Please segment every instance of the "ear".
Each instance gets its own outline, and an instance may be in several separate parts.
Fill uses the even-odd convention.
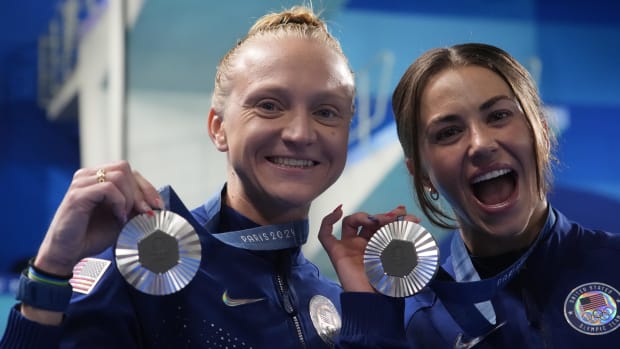
[[[228,148],[226,135],[226,131],[224,126],[222,117],[217,114],[212,107],[209,112],[208,121],[208,129],[209,135],[212,141],[216,147],[219,151],[224,152],[228,151]]]
[[[415,172],[414,170],[414,166],[413,161],[412,159],[407,157],[405,160],[406,166],[410,175],[413,177]]]
[[[405,161],[407,169],[410,175],[413,177],[416,170],[415,169],[413,161],[411,158],[406,158]],[[432,184],[430,179],[427,174],[423,174],[422,177],[423,185],[426,189],[431,188],[434,190],[434,188]]]

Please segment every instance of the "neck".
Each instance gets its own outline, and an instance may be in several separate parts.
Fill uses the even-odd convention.
[[[527,249],[537,238],[545,225],[548,214],[549,207],[547,201],[543,200],[540,204],[533,212],[525,228],[521,231],[510,234],[500,235],[479,228],[469,229],[460,229],[461,236],[471,256],[478,257],[487,257],[496,256],[516,251]]]
[[[229,188],[223,198],[225,204],[259,225],[267,225],[284,223],[306,219],[308,216],[310,205],[299,207],[284,203],[272,202],[276,200],[265,200],[263,201],[253,200],[246,195],[234,193]]]

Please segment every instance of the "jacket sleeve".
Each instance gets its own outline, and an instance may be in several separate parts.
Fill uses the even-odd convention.
[[[408,348],[404,326],[404,300],[400,298],[394,298],[377,294],[345,292],[341,294],[342,320],[342,327],[339,335],[336,339],[336,348],[346,349],[351,348],[372,348],[393,349]]]
[[[45,326],[29,320],[22,315],[19,310],[19,305],[15,305],[10,311],[5,332],[0,344],[0,349],[21,349],[56,348],[60,340],[61,334],[61,326]]]
[[[45,326],[29,320],[20,313],[17,306],[11,310],[4,336],[0,344],[0,349],[59,348],[131,348],[140,346],[140,332],[130,294],[131,291],[113,263],[105,271],[93,289],[87,294],[74,292],[71,302],[65,313],[61,326]]]

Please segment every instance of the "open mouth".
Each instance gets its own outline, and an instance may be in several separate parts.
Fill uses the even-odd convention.
[[[482,203],[489,206],[498,205],[509,200],[516,188],[516,183],[517,177],[515,171],[508,169],[501,169],[499,170],[495,170],[476,177],[472,182],[472,190],[476,198]]]
[[[296,168],[309,168],[317,165],[319,163],[312,160],[302,159],[298,159],[282,157],[267,157],[268,161],[279,166],[285,167]]]

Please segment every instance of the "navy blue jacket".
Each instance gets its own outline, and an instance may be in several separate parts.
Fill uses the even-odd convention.
[[[569,220],[556,210],[556,222],[547,238],[539,242],[517,276],[491,300],[497,314],[497,324],[506,321],[504,326],[493,332],[473,348],[529,349],[548,348],[566,349],[599,348],[614,348],[620,346],[620,313],[618,307],[620,303],[620,272],[618,265],[620,258],[620,235],[587,229]],[[454,348],[458,336],[464,332],[447,311],[441,301],[429,288],[406,300],[406,331],[411,348]],[[443,266],[446,271],[454,277],[449,256]],[[462,343],[466,344],[471,338],[465,333]]]
[[[316,295],[326,296],[340,312],[341,287],[336,283],[321,276],[317,267],[305,258],[299,248],[277,251],[260,252],[241,249],[224,244],[210,234],[200,237],[202,248],[202,258],[200,270],[193,280],[183,290],[167,296],[151,296],[136,290],[123,279],[114,264],[113,252],[111,248],[96,257],[113,261],[101,280],[88,295],[75,293],[61,326],[43,326],[24,318],[16,308],[12,309],[4,338],[0,343],[0,348],[242,348],[326,348],[330,347],[318,334],[312,322],[308,309],[311,298]],[[368,347],[397,347],[404,343],[404,330],[402,326],[402,304],[382,296],[366,294],[348,294],[346,302],[354,315],[343,322],[342,348],[367,346],[364,342],[369,341]],[[220,223],[221,197],[219,193],[204,205],[191,212],[194,218],[210,232],[219,231]],[[378,331],[389,336],[373,337],[365,326],[372,326],[363,314],[368,312],[401,325]],[[229,307],[223,300],[224,291],[229,298],[264,299],[250,304]],[[386,341],[385,345],[376,343]]]

